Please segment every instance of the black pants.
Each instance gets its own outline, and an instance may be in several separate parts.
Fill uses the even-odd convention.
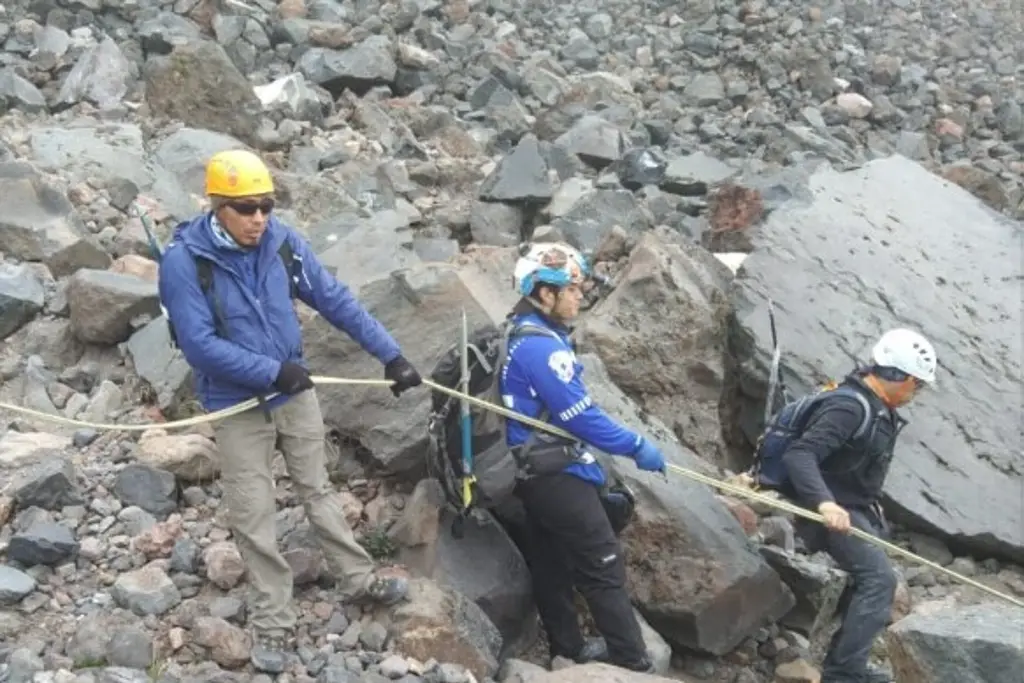
[[[894,600],[897,578],[884,551],[879,547],[852,535],[832,532],[816,522],[799,519],[795,529],[803,538],[808,549],[814,552],[825,549],[848,575],[850,580],[841,602],[842,624],[834,635],[822,666],[822,683],[858,683],[866,673],[873,642],[886,626]],[[885,531],[866,510],[848,509],[852,525],[877,536],[885,537]]]
[[[586,600],[597,627],[607,644],[610,663],[629,669],[644,669],[647,665],[646,647],[625,586],[625,566],[622,548],[613,531],[595,486],[575,476],[560,473],[530,479],[519,484],[516,492],[525,507],[527,519],[526,559],[531,571],[535,601],[549,639],[551,655],[574,658],[583,646],[584,641],[573,599],[574,585]]]

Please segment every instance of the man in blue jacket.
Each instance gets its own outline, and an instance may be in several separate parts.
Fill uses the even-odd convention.
[[[507,407],[530,417],[545,420],[577,437],[581,443],[560,444],[515,419],[507,422],[508,445],[515,450],[530,442],[529,460],[539,473],[520,482],[515,490],[525,509],[529,531],[527,557],[533,578],[535,600],[548,637],[551,657],[562,656],[581,662],[598,658],[630,670],[649,671],[653,669],[627,590],[623,552],[601,499],[600,489],[606,482],[606,472],[582,444],[588,444],[609,454],[633,459],[641,470],[664,472],[665,460],[656,445],[614,421],[594,403],[582,380],[583,366],[577,362],[567,325],[578,315],[589,267],[575,249],[563,244],[537,244],[517,262],[513,283],[522,298],[512,312],[513,325],[533,327],[534,333],[514,337],[509,344],[507,360],[499,378],[503,400]],[[604,641],[605,652],[599,641],[586,642],[581,633],[573,598],[574,585],[585,598]]]
[[[253,665],[273,673],[284,669],[284,651],[296,619],[292,598],[292,571],[276,546],[275,494],[271,463],[279,446],[296,493],[301,497],[310,523],[346,598],[392,604],[404,598],[407,588],[403,580],[378,575],[371,557],[356,541],[327,475],[322,414],[303,356],[301,329],[291,296],[296,296],[354,339],[383,365],[394,395],[420,384],[421,378],[384,327],[364,309],[347,287],[324,270],[306,241],[272,216],[274,186],[268,169],[254,153],[235,149],[212,156],[206,168],[206,188],[213,210],[179,226],[163,255],[159,275],[159,294],[177,343],[194,372],[197,393],[206,411],[217,411],[255,397],[277,394],[262,401],[261,406],[219,421],[215,429],[219,452],[226,518],[246,565],[254,596],[249,613],[254,632]]]

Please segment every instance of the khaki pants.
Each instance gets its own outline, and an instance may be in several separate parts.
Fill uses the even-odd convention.
[[[247,567],[249,580],[254,596],[250,609],[250,623],[257,628],[292,628],[297,620],[292,601],[293,574],[290,567],[277,548],[275,488],[271,467],[276,447],[281,449],[295,491],[303,502],[306,515],[323,551],[327,564],[336,577],[345,596],[353,597],[366,588],[375,567],[371,557],[356,541],[327,475],[322,415],[315,391],[307,389],[271,411],[271,422],[267,422],[264,411],[260,407],[220,420],[215,429],[221,461],[221,482],[226,508],[226,519]]]

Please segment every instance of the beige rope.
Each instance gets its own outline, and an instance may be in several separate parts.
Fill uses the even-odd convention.
[[[0,410],[9,410],[52,422],[101,431],[143,431],[155,428],[171,430],[211,422],[244,412],[259,405],[255,398],[216,412],[171,422],[140,424],[110,424],[86,422],[0,402]],[[759,502],[773,508],[820,523],[824,521],[822,516],[784,500],[763,494],[748,487],[718,480],[698,472],[668,462],[666,470],[733,495]],[[942,573],[965,585],[971,586],[1018,607],[1024,607],[1024,602],[857,528],[851,528],[851,534],[893,553]],[[424,378],[423,384],[438,391],[554,435],[576,440],[571,434],[554,426]],[[389,386],[394,382],[384,379],[354,379],[324,376],[312,376],[313,382],[318,385],[352,385]],[[270,394],[268,399],[278,394]]]

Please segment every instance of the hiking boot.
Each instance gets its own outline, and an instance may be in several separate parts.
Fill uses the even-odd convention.
[[[646,657],[638,662],[626,663],[610,662],[621,668],[636,672],[652,674],[656,673],[654,662],[650,658]]]
[[[284,671],[287,663],[287,656],[286,652],[290,645],[290,635],[285,629],[254,629],[253,636],[253,643],[250,655],[250,661],[254,668],[262,672],[278,674]]]
[[[855,675],[851,676],[845,675],[826,675],[821,679],[821,683],[894,683],[893,677],[887,670],[871,665],[869,665],[865,672],[859,676]]]
[[[386,606],[391,606],[407,598],[408,592],[408,582],[402,577],[389,577],[377,575],[371,581],[359,598],[361,602],[371,601]]]
[[[592,637],[586,639],[586,641],[580,650],[573,659],[578,664],[584,664],[592,661],[605,662],[608,658],[608,653],[607,646],[604,639],[600,637]]]
[[[893,675],[885,669],[871,665],[870,664],[860,680],[860,683],[894,683]]]

